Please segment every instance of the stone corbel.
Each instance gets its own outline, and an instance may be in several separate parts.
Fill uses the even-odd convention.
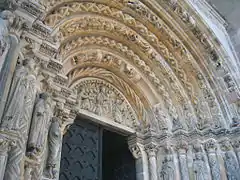
[[[138,144],[133,145],[129,146],[129,149],[135,159],[138,159],[142,157],[142,153],[140,148]]]

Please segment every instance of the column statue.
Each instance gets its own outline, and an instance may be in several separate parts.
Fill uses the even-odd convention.
[[[225,170],[226,168],[226,173],[228,180],[238,180],[240,176],[240,170],[238,161],[237,157],[235,153],[232,145],[230,139],[227,138],[220,143],[221,150],[225,152],[224,160]]]
[[[217,180],[221,179],[220,165],[217,158],[217,151],[216,153],[217,148],[216,141],[213,139],[208,140],[205,144],[205,148],[207,152],[209,165],[211,170],[212,180]]]
[[[226,172],[228,180],[238,180],[240,176],[239,168],[239,164],[235,155],[233,151],[229,151],[225,153],[225,159],[224,157],[225,163]]]
[[[22,63],[17,65],[13,78],[10,90],[5,109],[1,123],[1,129],[5,131],[7,130],[14,131],[18,131],[19,134],[20,132],[19,141],[21,143],[17,143],[15,148],[11,148],[8,154],[9,157],[8,160],[4,177],[4,179],[12,180],[16,180],[20,178],[21,170],[21,164],[24,157],[28,132],[32,114],[36,93],[36,79],[35,64],[33,59],[25,59]]]
[[[46,175],[47,177],[52,179],[56,178],[56,176],[57,172],[56,167],[58,160],[59,152],[61,144],[61,133],[60,124],[58,118],[54,117],[53,116],[52,121],[51,126],[50,126],[48,134],[48,155],[46,167]]]
[[[173,158],[171,155],[167,155],[164,159],[162,163],[162,169],[160,173],[160,178],[161,176],[163,180],[174,180],[175,178],[175,170]]]
[[[8,39],[8,35],[10,27],[13,23],[15,17],[11,11],[5,10],[0,13],[0,70],[3,64],[4,60],[4,59],[7,53],[10,46],[10,43]]]
[[[32,119],[31,127],[30,129],[28,142],[27,147],[27,156],[28,156],[33,159],[38,160],[39,160],[39,157],[44,150],[46,138],[47,138],[47,132],[49,125],[49,123],[52,117],[52,109],[51,105],[50,98],[47,93],[43,93],[39,95],[39,98],[35,106]]]
[[[196,152],[195,158],[193,164],[193,168],[195,179],[196,180],[206,180],[208,179],[207,174],[208,173],[207,170],[203,155],[201,154],[203,153],[199,152],[197,154]]]
[[[24,123],[23,121],[29,121],[30,123],[31,117],[31,112],[29,112],[27,116],[30,119],[25,119],[25,115],[26,104],[29,104],[28,100],[32,101],[29,108],[32,109],[33,104],[32,104],[35,99],[36,84],[35,64],[33,59],[27,59],[22,62],[23,63],[17,65],[12,82],[11,87],[6,104],[3,116],[0,127],[5,130],[19,130],[20,126],[20,125]]]

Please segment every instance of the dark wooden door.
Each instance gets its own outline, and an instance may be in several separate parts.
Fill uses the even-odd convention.
[[[101,180],[101,158],[102,130],[98,126],[91,124],[86,121],[79,120],[74,123],[69,129],[67,133],[64,135],[63,142],[61,161],[60,174],[60,180]]]

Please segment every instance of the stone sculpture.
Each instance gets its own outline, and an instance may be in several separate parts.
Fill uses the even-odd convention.
[[[34,61],[35,60],[29,59],[25,59],[22,64],[18,64],[15,71],[11,86],[11,90],[8,96],[7,102],[5,108],[5,112],[1,123],[1,127],[2,129],[11,130],[18,130],[20,125],[21,124],[22,124],[25,119],[24,118],[24,113],[26,104],[30,97],[30,101],[35,99],[36,84],[36,77],[34,73],[35,66]],[[28,117],[31,116],[31,111],[29,115],[28,113]],[[30,105],[30,112],[32,108]],[[30,121],[30,119],[27,120]]]
[[[164,180],[174,180],[175,176],[175,169],[173,160],[173,156],[172,158],[169,154],[168,156],[166,156],[162,164],[162,169],[160,173],[160,177]]]
[[[43,152],[46,138],[47,136],[47,132],[49,125],[50,120],[52,117],[52,109],[51,105],[50,98],[47,93],[41,93],[34,109],[33,115],[30,132],[29,135],[27,151],[27,154],[29,157],[37,160],[39,155]]]
[[[238,180],[240,176],[239,170],[239,165],[233,151],[229,151],[225,153],[225,164],[226,172],[228,180]]]
[[[46,163],[47,169],[47,177],[52,179],[56,178],[56,171],[57,173],[56,167],[58,159],[59,152],[61,144],[61,135],[60,124],[58,118],[54,117],[52,118],[52,122],[49,129],[48,136],[48,152],[47,165]]]
[[[207,175],[206,167],[203,155],[200,153],[196,153],[196,156],[193,163],[193,168],[195,180],[208,180]]]
[[[77,89],[79,89],[78,94],[78,105],[80,109],[82,109],[95,113],[95,114],[113,119],[115,122],[120,123],[126,122],[130,122],[130,124],[125,124],[131,126],[133,125],[131,123],[135,121],[132,113],[128,104],[119,93],[112,88],[107,86],[104,84],[93,82],[95,83],[90,83],[84,84],[80,87]]]
[[[10,27],[13,23],[14,19],[14,17],[13,13],[7,10],[0,12],[0,57],[2,56],[6,49],[7,50],[8,50],[7,45],[8,47],[10,43],[9,42],[7,37],[9,32]]]
[[[165,114],[159,105],[158,105],[154,107],[154,111],[155,117],[157,120],[159,125],[159,129],[162,130],[167,130],[168,128],[168,122],[166,114]]]

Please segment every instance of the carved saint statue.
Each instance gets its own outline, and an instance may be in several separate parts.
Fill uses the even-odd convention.
[[[55,178],[56,178],[56,174],[57,170],[55,169],[57,164],[60,147],[61,141],[61,135],[60,124],[58,118],[54,117],[53,116],[52,121],[51,126],[50,126],[48,134],[48,146],[49,152],[48,150],[47,167],[47,176],[52,179]]]
[[[35,106],[33,114],[31,126],[29,136],[28,142],[27,155],[31,157],[32,158],[36,158],[43,152],[46,138],[47,136],[47,132],[49,125],[49,123],[52,117],[52,109],[49,96],[45,93],[41,93],[39,98]]]
[[[196,153],[196,156],[193,163],[193,169],[195,177],[195,180],[205,180],[209,179],[207,177],[207,171],[203,155],[200,153]]]
[[[172,104],[172,102],[169,106],[169,114],[172,119],[172,123],[173,125],[172,127],[173,131],[180,129],[184,128],[183,127],[183,125],[181,123],[178,113],[176,109]]]
[[[0,57],[2,56],[5,51],[5,50],[9,49],[7,47],[9,44],[7,36],[8,36],[10,26],[12,25],[14,20],[14,16],[13,13],[7,10],[0,12]]]
[[[105,111],[103,110],[105,110],[104,106],[106,106],[106,95],[105,97],[106,93],[106,90],[104,86],[100,86],[99,88],[99,92],[98,92],[96,97],[95,100],[96,107],[95,108],[95,113],[99,115],[103,115]]]
[[[168,122],[167,117],[165,113],[163,111],[159,105],[158,105],[154,107],[154,111],[155,117],[157,120],[159,125],[159,129],[162,130],[167,130],[168,128],[168,124],[167,126]]]
[[[237,158],[235,156],[233,151],[229,151],[225,153],[225,164],[227,176],[228,180],[238,180],[240,177],[240,175],[239,170],[240,172],[238,161],[237,163]]]
[[[163,180],[174,180],[175,176],[175,172],[173,159],[172,156],[168,156],[170,155],[166,156],[162,164],[162,169],[160,173],[160,177],[161,176]]]
[[[11,90],[10,90],[5,108],[3,118],[1,124],[1,129],[15,130],[19,129],[23,122],[21,121],[30,121],[30,119],[26,120],[25,119],[23,114],[26,113],[26,106],[29,106],[30,110],[33,103],[31,102],[35,100],[36,82],[36,76],[34,73],[35,67],[34,60],[30,59],[25,59],[22,64],[18,64],[15,71],[12,82],[11,86]],[[32,116],[30,111],[28,116]]]
[[[113,108],[113,112],[112,110],[114,120],[116,121],[114,122],[122,123],[123,121],[128,119],[127,114],[128,116],[127,108],[125,104],[123,99],[117,98],[116,98],[112,108]]]

